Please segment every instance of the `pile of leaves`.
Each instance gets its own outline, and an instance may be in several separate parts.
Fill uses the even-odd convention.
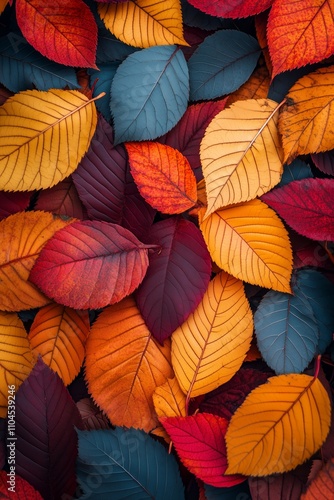
[[[0,242],[0,493],[6,498],[60,499],[83,498],[228,499],[331,498],[334,482],[334,428],[332,410],[334,371],[334,277],[333,273],[334,209],[334,38],[333,1],[299,0],[162,1],[0,0]],[[15,494],[7,489],[10,463],[7,411],[9,387],[15,387]]]

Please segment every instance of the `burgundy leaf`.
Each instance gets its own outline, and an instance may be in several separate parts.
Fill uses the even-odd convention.
[[[30,192],[8,192],[0,191],[0,220],[1,220],[15,213],[26,210],[29,206],[30,200],[32,193]]]
[[[77,407],[81,415],[83,422],[85,430],[98,429],[106,429],[110,428],[110,423],[107,417],[95,404],[91,398],[84,398],[77,402]]]
[[[294,260],[294,268],[298,269],[302,267],[309,266],[325,268],[332,268],[332,263],[326,250],[322,245],[315,241],[300,235],[294,231],[290,229],[289,236],[293,250]]]
[[[322,152],[324,153],[311,154],[311,157],[315,165],[319,170],[328,175],[334,176],[334,150],[330,150],[332,151]]]
[[[198,47],[211,32],[206,31],[200,28],[196,27],[186,26],[185,24],[184,29],[184,38],[189,45],[190,46],[182,46],[181,49],[187,61],[191,57],[194,52]]]
[[[169,132],[160,138],[159,142],[170,146],[180,151],[188,160],[196,176],[197,181],[200,181],[203,177],[199,153],[200,143],[204,135],[206,128],[217,113],[225,108],[227,98],[216,101],[212,101],[190,105],[178,124]]]
[[[149,267],[145,277],[136,294],[137,305],[149,329],[155,338],[161,343],[172,334],[175,329],[185,321],[201,300],[209,282],[211,271],[211,260],[201,233],[197,227],[191,222],[178,217],[172,217],[153,225],[149,235],[148,242],[161,246],[161,251],[152,253],[149,257],[150,261]]]
[[[298,181],[294,181],[283,187],[275,189],[263,195],[261,199],[278,213],[278,214],[289,226],[302,235],[314,240],[322,241],[327,240],[334,241],[334,207],[333,203],[334,195],[334,179],[306,178]]]
[[[74,427],[83,428],[81,417],[76,406],[59,376],[39,359],[29,376],[23,383],[16,394],[16,472],[40,492],[44,500],[59,498],[66,494],[72,496],[76,488],[75,464],[77,455],[77,437]]]
[[[250,477],[248,481],[252,500],[275,500],[279,499],[300,500],[308,475],[310,468],[307,463],[297,467],[297,468],[292,471],[281,474],[266,476],[268,477]]]
[[[0,105],[4,104],[5,101],[10,97],[14,95],[14,93],[10,91],[1,85],[0,86]]]
[[[104,118],[100,116],[95,134],[91,142],[89,150],[72,176],[80,198],[87,210],[88,214],[91,219],[106,221],[121,225],[132,232],[140,239],[146,234],[153,221],[156,211],[150,207],[140,195],[130,173],[126,152],[122,145],[114,146],[113,130]]]
[[[39,194],[35,209],[38,210],[42,210],[51,212],[55,214],[81,219],[87,218],[86,211],[81,202],[74,184],[71,177],[65,179],[51,188],[42,190]]]

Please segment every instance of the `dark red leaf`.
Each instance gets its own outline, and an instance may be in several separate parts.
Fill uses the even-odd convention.
[[[323,179],[307,178],[298,181],[294,181],[283,187],[275,189],[263,195],[261,198],[264,202],[274,209],[283,220],[298,233],[311,239],[322,241],[327,240],[334,241],[334,207],[333,203],[334,195],[334,179]]]
[[[0,220],[1,220],[15,213],[26,210],[29,205],[32,193],[30,192],[8,192],[0,191]]]
[[[227,468],[227,462],[225,436],[227,430],[228,422],[226,419],[206,413],[200,413],[192,416],[182,417],[166,417],[160,418],[160,421],[170,436],[177,453],[185,467],[197,477],[207,484],[217,487],[229,487],[243,482],[246,478],[240,475],[224,475]]]
[[[74,427],[83,428],[81,417],[76,406],[59,376],[55,373],[39,359],[28,378],[23,382],[16,395],[16,421],[15,425],[16,441],[16,472],[40,492],[44,500],[59,498],[66,494],[72,496],[76,488],[75,464],[77,455],[77,437]]]
[[[1,85],[0,86],[0,105],[4,104],[4,103],[7,99],[13,95],[14,95],[14,93],[10,91]]]
[[[217,101],[212,101],[190,105],[178,124],[169,132],[166,135],[159,138],[159,142],[170,146],[180,151],[188,160],[196,176],[197,181],[200,181],[203,177],[199,153],[200,143],[207,127],[215,115],[225,108],[227,98]]]
[[[294,259],[294,268],[298,269],[302,267],[309,266],[325,268],[332,268],[332,263],[326,250],[321,244],[315,241],[300,235],[294,231],[290,229],[289,235],[293,251]]]
[[[253,16],[269,8],[273,2],[273,0],[230,0],[226,1],[216,0],[189,0],[189,3],[200,10],[208,14],[219,17],[228,18],[241,18]]]
[[[55,214],[81,219],[87,218],[86,211],[81,202],[71,177],[69,177],[51,188],[42,190],[39,194],[35,209],[36,210],[42,210],[51,212]]]
[[[299,500],[308,476],[310,468],[308,464],[303,464],[292,471],[282,474],[272,475],[265,477],[254,477],[248,479],[252,500],[275,500],[280,499]]]
[[[15,471],[15,476],[12,476],[12,486],[10,482],[11,478],[9,474],[10,471],[0,470],[0,499],[17,500],[43,500],[43,499],[39,492],[25,480],[19,476]]]
[[[140,239],[146,234],[153,221],[156,211],[146,203],[140,195],[131,175],[125,150],[122,145],[113,146],[113,131],[111,127],[102,116],[100,116],[95,134],[91,142],[89,150],[72,176],[80,198],[85,206],[91,219],[106,221],[121,225],[132,232]]]
[[[191,222],[178,217],[174,217],[154,224],[149,234],[148,242],[161,246],[161,251],[152,253],[149,257],[150,264],[145,277],[136,294],[137,304],[146,323],[153,336],[161,343],[172,334],[175,329],[184,322],[191,312],[196,308],[208,286],[211,272],[211,259],[201,233],[197,227]]]
[[[319,170],[328,175],[334,176],[334,150],[330,150],[332,151],[322,152],[324,153],[311,154],[311,157],[314,163]]]
[[[182,46],[181,49],[187,61],[191,57],[194,52],[203,41],[207,37],[209,33],[201,28],[188,26],[184,25],[184,38],[189,45],[190,46]]]
[[[83,422],[85,430],[96,429],[105,429],[110,428],[110,423],[107,417],[95,404],[91,398],[84,398],[77,402],[77,407],[81,415]]]

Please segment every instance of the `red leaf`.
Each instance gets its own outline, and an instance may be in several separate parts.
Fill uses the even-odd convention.
[[[315,241],[300,235],[294,231],[289,231],[289,236],[293,250],[294,256],[294,269],[298,269],[302,267],[309,266],[327,268],[332,268],[332,263],[326,250],[322,245]]]
[[[180,326],[197,306],[203,296],[209,282],[211,271],[211,259],[201,233],[192,222],[175,217],[154,224],[150,232],[148,242],[161,245],[161,251],[152,253],[150,257],[150,264],[146,275],[136,294],[136,301],[142,315],[151,333],[161,344]]]
[[[130,173],[125,148],[121,145],[114,146],[113,130],[104,118],[100,115],[95,133],[87,153],[72,176],[80,197],[87,210],[89,217],[96,220],[101,220],[118,224],[133,232],[139,239],[146,234],[153,221],[156,212],[140,195],[136,185]]]
[[[12,477],[13,486],[10,482],[11,478],[8,471],[2,470],[0,472],[0,499],[17,500],[43,500],[43,499],[39,492],[24,479],[15,473]],[[11,490],[9,488],[15,488]]]
[[[45,0],[16,0],[16,12],[17,22],[26,40],[39,52],[50,59],[61,64],[77,67],[89,67],[96,68],[95,59],[97,40],[97,26],[93,15],[87,5],[81,0],[58,0],[54,2],[45,2]]]
[[[148,247],[144,245],[129,231],[115,224],[97,221],[73,222],[70,231],[59,230],[47,243],[43,248],[28,278],[45,292],[44,293],[59,303],[77,309],[100,308],[119,301],[134,291],[142,281],[148,266]]]
[[[269,8],[273,2],[273,0],[231,0],[227,1],[215,0],[189,0],[190,4],[209,15],[226,18],[233,18],[233,19],[253,16]]]
[[[39,359],[28,378],[22,384],[16,395],[15,419],[16,453],[16,472],[40,492],[44,499],[61,498],[63,494],[73,495],[76,488],[75,464],[77,455],[77,437],[74,427],[83,428],[81,417],[77,408],[60,378]]]
[[[307,178],[298,181],[294,181],[283,187],[275,189],[261,197],[262,200],[275,210],[282,219],[298,233],[311,239],[322,241],[327,240],[334,241],[334,210],[333,206],[334,192],[334,179],[321,179]]]
[[[161,143],[171,146],[181,152],[188,160],[196,176],[197,182],[203,178],[199,153],[200,143],[207,127],[215,115],[225,108],[227,98],[217,101],[212,101],[190,105],[178,124],[169,132],[164,136],[158,139]]]
[[[228,421],[218,416],[204,413],[183,417],[161,417],[160,421],[168,433],[182,462],[195,476],[203,481],[207,484],[217,487],[229,487],[243,482],[246,478],[240,475],[224,475],[227,468],[227,461],[225,439]]]
[[[324,153],[311,154],[311,157],[315,165],[319,170],[328,175],[334,176],[334,150],[330,150],[332,151],[322,152]]]
[[[38,198],[35,208],[35,210],[41,210],[50,212],[56,214],[81,219],[86,219],[86,212],[80,200],[76,189],[70,176],[51,188],[45,189],[40,192]]]
[[[0,191],[0,220],[1,220],[15,213],[26,210],[29,206],[30,200],[32,193],[30,192],[8,192]]]

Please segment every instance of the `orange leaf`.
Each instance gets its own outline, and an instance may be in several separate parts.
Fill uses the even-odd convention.
[[[287,101],[283,108],[279,118],[279,130],[282,136],[282,141],[284,153],[284,162],[290,163],[296,156],[327,151],[334,148],[334,138],[333,134],[334,124],[334,66],[319,69],[303,77],[296,82],[287,95]]]
[[[229,95],[227,103],[227,107],[237,101],[251,99],[256,99],[267,98],[270,84],[270,76],[267,68],[264,63],[257,68],[255,70],[249,79],[236,91]]]
[[[0,15],[3,12],[8,3],[8,0],[0,0]]]
[[[28,337],[22,321],[20,319],[16,313],[12,313],[0,312],[0,417],[5,418],[7,413],[9,386],[14,385],[15,387],[12,396],[22,383],[28,376],[34,365],[34,358],[29,343]],[[15,402],[15,397],[12,401]]]
[[[175,44],[188,45],[183,36],[183,31],[181,7],[179,0],[156,0],[152,2],[151,0],[130,0],[130,1],[119,3],[99,3],[98,10],[100,16],[106,26],[115,36],[128,45],[144,48],[159,45],[171,45]]]
[[[334,486],[334,458],[331,458],[323,467],[312,481],[308,487],[305,493],[301,495],[301,500],[313,500],[326,499],[328,500],[333,498]]]
[[[43,306],[51,301],[44,295],[28,280],[30,272],[36,261],[43,247],[49,239],[53,236],[55,232],[71,223],[73,221],[65,221],[46,212],[38,211],[16,213],[0,222],[0,239],[2,242],[0,249],[0,309],[8,311],[19,311]]]
[[[279,73],[315,63],[327,58],[334,52],[334,0],[296,0],[292,2],[289,0],[275,0],[269,14],[267,32],[270,55],[273,63],[272,79]]]
[[[197,202],[197,195],[196,178],[187,159],[177,150],[169,146],[154,142],[148,141],[138,142],[129,142],[125,144],[129,157],[130,169],[136,184],[142,196],[150,205],[163,213],[176,214],[183,212],[191,208]]]
[[[40,309],[35,317],[29,333],[29,338],[31,347],[36,354],[40,354],[45,364],[55,371],[62,379],[65,385],[69,385],[79,372],[84,359],[85,351],[85,344],[89,331],[89,316],[87,311],[77,311],[64,306],[53,303]]]
[[[303,374],[289,374],[269,378],[267,382],[253,390],[232,416],[226,436],[229,466],[226,474],[239,473],[254,476],[262,476],[289,471],[309,458],[319,449],[328,434],[330,423],[331,404],[326,390],[318,378],[313,377]]]
[[[166,341],[164,347],[160,346],[153,338],[148,330],[132,297],[127,297],[117,304],[108,307],[102,312],[93,325],[86,346],[86,376],[89,391],[100,408],[104,410],[113,425],[139,428],[148,432],[158,425],[158,421],[154,409],[152,396],[157,386],[164,384],[168,378],[174,377],[170,361],[170,343]]]

